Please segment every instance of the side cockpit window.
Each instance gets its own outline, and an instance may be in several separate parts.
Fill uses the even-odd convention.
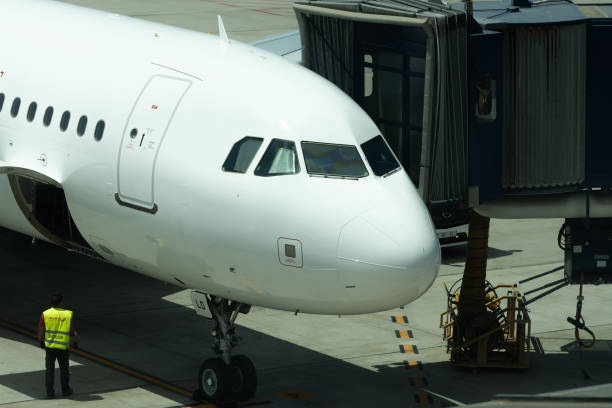
[[[358,178],[367,177],[369,174],[360,156],[356,146],[332,144],[312,142],[302,142],[301,145],[307,172],[311,175],[330,177],[335,177]]]
[[[386,176],[400,169],[400,165],[388,146],[380,135],[379,135],[360,145],[375,175],[380,176]]]
[[[246,172],[263,141],[263,138],[251,137],[245,137],[234,144],[222,167],[223,171],[229,172],[246,173]]]
[[[300,170],[295,143],[291,141],[279,139],[272,139],[262,158],[256,168],[254,173],[258,176],[273,176],[294,174],[299,173]]]

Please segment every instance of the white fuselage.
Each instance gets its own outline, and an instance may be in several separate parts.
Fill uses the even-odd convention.
[[[438,241],[428,212],[404,170],[384,177],[375,176],[359,145],[381,133],[361,108],[333,85],[302,67],[245,44],[221,42],[218,37],[46,0],[3,0],[0,15],[0,93],[5,96],[0,119],[0,225],[42,239],[54,241],[29,219],[17,201],[8,176],[14,174],[51,183],[62,189],[74,223],[93,251],[111,263],[162,280],[245,303],[285,310],[327,314],[365,313],[387,309],[413,301],[431,286],[440,262]],[[357,179],[310,176],[306,170],[300,144],[303,140],[357,146],[370,175]],[[264,177],[254,175],[253,171],[272,138],[295,141],[300,167],[298,174]],[[246,173],[225,172],[221,168],[233,145],[247,135],[264,139]],[[283,259],[284,243],[298,244],[298,260]],[[96,124],[102,120],[105,124],[102,140],[94,139]],[[42,120],[48,106],[55,110],[49,127]],[[71,114],[66,131],[61,131],[61,118],[66,110]],[[80,117],[88,116],[84,134],[78,135]],[[37,106],[33,121],[28,120],[28,111],[33,101]],[[11,114],[16,97],[22,103],[15,117]]]

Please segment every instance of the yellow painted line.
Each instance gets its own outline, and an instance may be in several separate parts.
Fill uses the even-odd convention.
[[[290,391],[275,392],[275,395],[287,400],[302,400],[312,398],[316,397],[315,396],[315,395],[299,390],[288,390]]]
[[[75,354],[90,360],[133,376],[145,381],[159,386],[168,390],[192,399],[193,393],[167,383],[161,380],[148,375],[129,368],[113,362],[83,350],[70,347],[69,351]],[[14,331],[34,339],[37,339],[37,335],[33,332],[22,328],[16,325],[0,320],[0,325],[6,328]],[[197,406],[215,407],[212,404],[204,403],[204,405],[201,404]]]
[[[428,385],[428,382],[426,378],[419,376],[414,376],[416,377],[411,377],[410,380],[411,385],[417,387],[423,387]]]
[[[416,394],[414,395],[415,401],[416,403],[423,404],[433,404],[433,398],[428,394],[420,393],[422,394]]]
[[[0,325],[4,327],[24,335],[37,340],[37,335],[33,332],[24,329],[7,322],[0,320]]]
[[[115,369],[143,380],[159,386],[166,389],[190,398],[192,397],[193,393],[174,386],[156,378],[110,361],[79,349],[70,348],[71,352],[101,364]],[[204,406],[212,406],[212,404],[207,404]]]
[[[421,361],[404,361],[404,366],[406,369],[413,370],[419,370],[419,371],[423,370],[423,365]]]
[[[396,316],[391,316],[391,318],[392,322],[397,323],[401,323],[406,324],[408,323],[408,319],[407,316],[404,316],[398,315]]]
[[[70,347],[68,351],[87,359],[117,370],[178,394],[182,395],[190,399],[193,397],[193,393],[178,387],[172,385],[164,381],[113,362],[104,358],[85,351],[81,349],[77,349]],[[0,320],[0,326],[2,326],[31,338],[37,340],[37,335],[33,332],[10,323]],[[246,406],[254,404],[260,404],[269,403],[269,401],[257,398],[254,398],[247,401],[239,402],[237,406]],[[217,407],[213,404],[205,401],[201,401],[196,405],[189,408],[202,408],[206,407],[211,408]]]
[[[414,354],[418,354],[418,350],[417,346],[413,345],[399,345],[399,348],[401,353]]]
[[[395,330],[396,337],[399,338],[408,338],[412,339],[413,338],[413,334],[411,330]]]

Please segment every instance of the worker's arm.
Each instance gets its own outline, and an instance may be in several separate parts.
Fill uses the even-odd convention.
[[[43,339],[45,326],[44,325],[44,318],[42,314],[41,313],[40,321],[39,319],[37,338],[40,343],[41,343],[41,347],[44,347],[44,344]]]
[[[73,347],[78,347],[78,340],[77,333],[75,329],[74,318],[74,313],[73,316],[71,320],[70,333],[71,338],[73,342]]]

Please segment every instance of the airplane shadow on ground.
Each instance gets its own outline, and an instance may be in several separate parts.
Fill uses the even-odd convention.
[[[152,279],[47,245],[38,245],[23,253],[0,252],[4,267],[0,274],[2,290],[6,295],[0,318],[34,331],[41,312],[45,307],[50,293],[62,288],[69,307],[76,311],[76,324],[82,348],[116,362],[164,380],[183,389],[192,390],[197,386],[196,374],[202,361],[212,356],[211,324],[196,315],[192,309],[163,299],[182,289]],[[407,406],[421,390],[410,385],[410,378],[418,375],[428,379],[426,389],[460,402],[469,403],[489,400],[494,395],[504,393],[524,393],[531,394],[612,382],[612,373],[609,369],[610,351],[583,352],[580,362],[573,350],[557,354],[533,354],[533,368],[524,371],[474,370],[452,369],[447,362],[423,363],[421,372],[405,368],[406,355],[390,352],[385,361],[393,361],[389,364],[373,365],[371,371],[341,359],[271,336],[263,332],[240,327],[243,343],[237,351],[251,357],[259,371],[258,397],[275,400],[278,391],[301,390],[311,394],[310,406],[370,406],[384,401],[386,406]],[[43,397],[44,370],[0,376],[0,384],[36,399]],[[103,378],[79,391],[73,399],[96,400],[98,391],[143,386],[128,376],[125,385],[107,385]],[[96,374],[95,363],[73,355],[72,359],[83,364],[72,367],[73,377],[85,381]],[[324,332],[318,333],[313,327],[312,338],[330,336],[333,346],[338,349],[347,336],[356,335]],[[148,390],[183,403],[185,399],[147,385]],[[13,339],[36,346],[35,341],[15,334]],[[580,372],[580,365],[585,366],[592,378],[586,382]],[[420,356],[415,354],[409,359],[418,360]],[[331,347],[329,338],[325,347]]]

